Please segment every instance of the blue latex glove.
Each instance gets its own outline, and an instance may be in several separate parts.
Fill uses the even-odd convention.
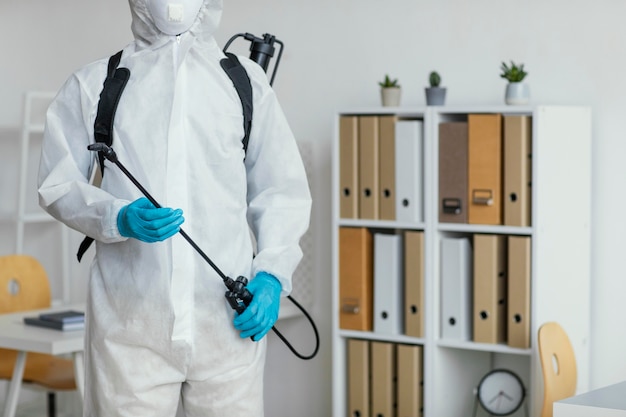
[[[125,237],[133,238],[150,243],[164,240],[174,235],[180,230],[180,226],[184,221],[182,214],[182,210],[178,209],[164,208],[156,208],[147,198],[142,197],[122,208],[119,213],[117,219],[117,224],[120,234]]]
[[[280,303],[280,296],[282,289],[280,282],[272,275],[265,272],[260,272],[248,283],[247,288],[253,297],[251,302],[244,312],[234,318],[234,327],[240,331],[241,338],[247,338],[252,336],[254,341],[258,341],[262,339],[272,327],[278,318]]]

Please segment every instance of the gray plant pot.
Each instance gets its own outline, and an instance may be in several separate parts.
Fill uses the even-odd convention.
[[[440,87],[425,87],[426,99],[426,104],[429,106],[445,105],[446,88]]]

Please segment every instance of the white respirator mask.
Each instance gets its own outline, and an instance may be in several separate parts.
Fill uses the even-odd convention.
[[[160,31],[168,35],[177,35],[185,32],[190,29],[198,14],[203,3],[203,0],[146,0],[146,5],[154,20],[155,24]]]

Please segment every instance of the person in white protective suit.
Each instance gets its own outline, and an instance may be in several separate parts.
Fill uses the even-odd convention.
[[[107,58],[78,70],[64,84],[48,110],[39,175],[39,195],[41,207],[68,226],[96,239],[96,254],[90,270],[87,301],[86,360],[84,415],[90,417],[139,416],[174,417],[180,399],[186,417],[263,417],[263,373],[266,344],[264,336],[277,318],[279,298],[291,292],[291,276],[302,256],[298,241],[308,227],[311,203],[307,180],[296,143],[263,69],[246,57],[239,57],[252,82],[254,115],[248,150],[244,155],[242,104],[232,83],[219,63],[224,55],[213,36],[222,13],[222,0],[129,0],[135,40],[124,48],[120,64],[132,72],[116,112],[112,145],[119,159],[164,208],[155,209],[117,167],[108,161],[100,188],[88,182],[98,164],[96,154],[86,149],[94,141],[93,126],[100,94],[107,71]],[[185,230],[226,275],[253,277],[247,285],[254,298],[246,311],[237,316],[224,298],[226,289],[221,279],[181,236],[175,235],[184,219]],[[250,230],[257,241],[254,258]]]

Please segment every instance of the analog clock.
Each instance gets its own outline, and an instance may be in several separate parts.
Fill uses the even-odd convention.
[[[481,406],[489,413],[496,416],[506,416],[515,412],[523,403],[525,396],[525,388],[519,376],[510,370],[504,369],[495,369],[486,374],[481,380],[478,386],[476,395]]]

